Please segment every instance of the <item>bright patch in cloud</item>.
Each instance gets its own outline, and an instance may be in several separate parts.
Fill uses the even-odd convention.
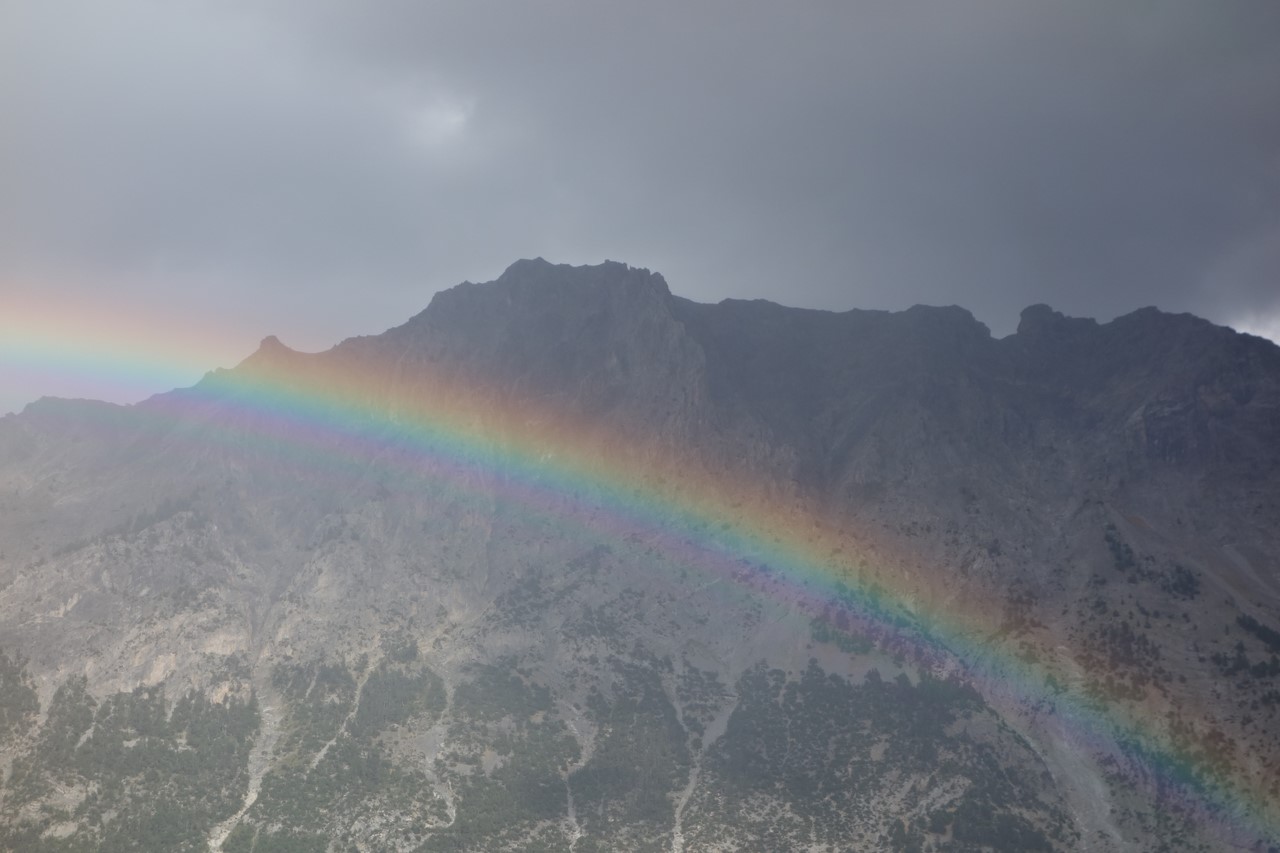
[[[1280,313],[1266,315],[1254,314],[1230,323],[1229,325],[1238,331],[1265,338],[1280,344]]]
[[[465,133],[475,111],[475,101],[467,99],[461,99],[444,96],[437,96],[428,102],[410,107],[405,115],[410,136],[416,143],[431,148],[442,146],[461,138]]]

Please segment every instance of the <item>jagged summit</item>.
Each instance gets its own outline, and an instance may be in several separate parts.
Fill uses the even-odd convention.
[[[1096,326],[1096,321],[1091,319],[1077,318],[1069,318],[1046,304],[1040,303],[1026,307],[1020,314],[1020,321],[1016,333],[1020,335],[1034,335],[1043,333],[1074,321],[1078,324],[1082,322]]]
[[[917,304],[900,313],[904,320],[913,324],[922,330],[931,331],[968,341],[979,339],[987,340],[991,339],[990,328],[976,318],[968,309],[956,305],[936,306]]]
[[[519,260],[509,266],[497,280],[483,283],[464,282],[435,294],[426,309],[388,333],[396,337],[413,337],[433,333],[449,337],[472,329],[484,339],[500,327],[517,326],[543,318],[548,323],[572,328],[574,318],[593,313],[598,316],[618,316],[628,311],[659,306],[673,298],[662,275],[614,261],[593,265],[552,264],[541,258]],[[561,315],[564,321],[549,319]]]
[[[290,348],[281,342],[276,335],[267,335],[260,343],[257,349],[237,366],[236,370],[268,367],[273,368],[282,366],[305,354]]]
[[[1100,331],[1111,333],[1116,331],[1151,330],[1157,332],[1202,333],[1212,335],[1241,334],[1233,329],[1215,324],[1205,319],[1186,312],[1167,312],[1155,306],[1141,307],[1104,323],[1093,318],[1070,316],[1056,310],[1046,304],[1040,303],[1023,308],[1016,334],[1022,336],[1037,337],[1090,334]]]
[[[649,291],[669,299],[672,291],[661,274],[613,260],[591,265],[558,264],[537,257],[515,261],[495,280],[482,283],[465,282],[436,294],[430,306],[404,325],[422,324],[433,311],[454,312],[465,306],[478,310],[526,308],[531,300],[544,301],[543,311],[554,310],[565,301],[604,299],[604,294],[632,290]],[[861,323],[876,317],[924,332],[932,330],[970,340],[991,337],[990,329],[963,306],[938,306],[918,304],[901,311],[870,310],[855,308],[843,312],[793,307],[765,299],[741,299],[729,297],[717,304],[728,310],[778,316],[849,315]],[[1024,308],[1015,335],[1038,338],[1080,335],[1118,323],[1122,326],[1154,324],[1159,328],[1185,326],[1192,321],[1205,330],[1218,327],[1193,315],[1169,313],[1154,307],[1141,308],[1103,324],[1094,318],[1068,316],[1043,303]],[[682,297],[680,301],[702,306]]]
[[[273,335],[268,335],[259,343],[259,352],[268,352],[285,350],[289,349],[281,342],[277,336]]]
[[[840,328],[862,332],[879,328],[917,340],[922,346],[946,346],[948,341],[979,349],[995,343],[988,326],[962,306],[914,305],[900,312],[854,308],[844,311],[790,307],[770,300],[727,298],[712,306],[673,295],[663,275],[613,260],[591,265],[556,264],[537,257],[513,261],[496,280],[478,283],[467,281],[436,293],[424,310],[387,334],[399,337],[433,334],[449,337],[458,329],[518,328],[556,315],[563,319],[545,322],[569,333],[589,315],[597,319],[626,311],[655,311],[698,323],[709,317],[734,318],[730,325],[782,323],[795,334],[810,330],[821,338]],[[1018,328],[1010,338],[1042,347],[1053,341],[1070,339],[1079,342],[1101,330],[1125,328],[1179,329],[1192,335],[1220,328],[1201,319],[1145,307],[1103,324],[1092,318],[1068,316],[1042,303],[1024,308]],[[275,350],[279,342],[268,338],[259,350]]]
[[[622,262],[607,260],[595,265],[583,265],[559,264],[551,263],[540,256],[529,259],[519,259],[511,263],[496,281],[520,280],[536,277],[548,277],[554,274],[563,275],[574,275],[576,270],[597,274],[624,272],[633,268]]]
[[[592,265],[553,264],[539,257],[532,259],[521,259],[512,264],[491,284],[524,287],[537,287],[561,293],[572,292],[580,288],[606,289],[647,284],[669,294],[666,283],[662,276],[651,272],[647,269],[632,267],[622,262],[608,260]]]

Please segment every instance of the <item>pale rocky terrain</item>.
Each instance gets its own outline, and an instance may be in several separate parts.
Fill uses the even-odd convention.
[[[44,399],[0,423],[0,847],[15,850],[663,850],[1268,850],[1280,817],[1280,347],[1191,317],[1145,309],[1104,324],[1029,307],[1015,336],[997,339],[960,307],[827,313],[738,300],[703,306],[672,295],[660,275],[614,263],[572,269],[538,260],[516,262],[496,283],[459,285],[400,327],[305,356],[270,338],[240,367],[133,407]],[[882,610],[869,619],[859,597],[716,548],[716,531],[634,525],[603,485],[561,478],[565,456],[636,475],[636,489],[680,499],[707,482],[743,484],[744,526],[762,506],[800,540],[849,543],[833,560],[855,589],[887,589]],[[399,431],[423,396],[463,387],[494,405],[468,410],[478,436],[497,418],[553,439],[519,472],[484,451],[419,464]],[[241,383],[259,375],[301,387],[355,371],[361,378],[355,415],[339,430],[301,429],[246,405]],[[1028,666],[1023,690],[1007,690],[1011,660]],[[561,417],[590,441],[556,442]]]

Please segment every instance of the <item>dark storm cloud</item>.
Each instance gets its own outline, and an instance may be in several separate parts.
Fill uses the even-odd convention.
[[[523,130],[523,171],[546,176],[547,214],[560,228],[552,239],[576,255],[610,254],[665,269],[678,287],[711,297],[734,293],[830,307],[959,301],[1004,331],[1025,303],[1044,300],[1076,313],[1108,315],[1150,303],[1227,320],[1242,312],[1271,311],[1274,286],[1264,265],[1241,270],[1239,261],[1273,240],[1279,218],[1280,17],[1274,4],[1114,3],[810,4],[784,12],[771,3],[480,5],[447,14],[421,3],[384,5],[382,15],[351,14],[349,4],[282,6],[309,27],[307,38],[357,65],[432,77],[471,92],[480,106]]]
[[[290,342],[310,347],[398,322],[448,283],[492,277],[518,255],[581,263],[610,257],[662,271],[677,292],[704,300],[741,296],[832,308],[962,303],[1001,334],[1011,331],[1022,306],[1043,300],[1071,313],[1106,317],[1147,304],[1259,324],[1280,313],[1275,276],[1280,237],[1280,5],[1264,2],[1183,3],[867,2],[450,3],[271,0],[240,3],[46,3],[3,4],[0,163],[0,275],[45,276],[71,290],[99,281],[180,307],[191,299],[231,321],[246,312]]]

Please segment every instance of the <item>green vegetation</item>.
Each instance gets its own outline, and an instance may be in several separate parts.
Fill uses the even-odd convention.
[[[685,785],[691,763],[684,730],[664,691],[656,667],[642,666],[614,657],[608,662],[615,675],[613,696],[607,696],[597,691],[590,696],[589,710],[599,728],[591,761],[572,775],[570,782],[584,818],[584,827],[591,836],[612,836],[622,831],[629,850],[666,849],[659,839],[668,838],[675,815],[669,793]]]
[[[1237,618],[1237,624],[1242,628],[1266,644],[1272,652],[1280,652],[1280,632],[1268,626],[1262,624],[1252,617],[1247,615],[1242,615]]]
[[[213,704],[200,693],[190,693],[170,704],[161,688],[141,688],[95,700],[81,678],[67,681],[55,692],[47,719],[31,751],[15,759],[0,821],[0,849],[32,851],[110,851],[136,850],[203,851],[210,827],[234,813],[245,792],[247,756],[259,722],[256,704],[232,700]],[[65,837],[44,832],[53,825],[65,825]],[[47,796],[56,789],[62,793],[51,802]]]
[[[701,670],[687,665],[683,669],[676,686],[676,694],[682,708],[683,722],[688,731],[700,739],[706,727],[729,697],[727,690],[714,672]]]
[[[245,824],[241,824],[234,830],[221,847],[222,853],[325,853],[328,847],[328,839],[322,835],[292,832],[285,830],[265,830],[255,829]]]
[[[442,680],[418,660],[416,645],[402,640],[389,643],[388,656],[359,684],[356,673],[344,664],[329,662],[276,667],[272,681],[284,700],[282,734],[276,749],[276,763],[263,779],[260,795],[223,849],[304,851],[325,850],[326,838],[352,844],[361,835],[360,825],[376,814],[386,815],[380,830],[388,837],[411,843],[421,840],[425,824],[443,818],[443,808],[423,770],[397,759],[382,741],[396,726],[415,718],[432,725],[444,710],[446,698]],[[301,827],[323,831],[315,835],[295,831]]]
[[[999,811],[997,805],[987,800],[967,797],[961,801],[954,813],[952,824],[955,841],[975,847],[1006,851],[1049,851],[1054,849],[1045,833],[1031,826],[1020,816]]]
[[[1120,536],[1114,524],[1108,523],[1105,529],[1105,540],[1112,555],[1114,566],[1118,571],[1124,571],[1136,567],[1136,560],[1133,550]]]
[[[1060,807],[1036,795],[1042,787],[1034,758],[1022,743],[1011,736],[979,741],[967,734],[969,722],[990,729],[994,718],[977,693],[961,683],[924,676],[914,686],[904,675],[887,682],[873,669],[861,685],[827,674],[813,662],[798,678],[760,666],[746,673],[736,686],[740,702],[730,718],[725,736],[710,748],[702,768],[703,777],[685,813],[685,833],[690,850],[730,841],[738,849],[796,849],[815,844],[841,849],[925,850],[949,834],[947,850],[1051,850],[1051,839],[1069,843],[1069,818]],[[919,817],[876,826],[877,807],[905,816],[920,808]],[[930,792],[950,791],[945,808],[922,811]],[[903,787],[911,776],[924,782]],[[900,798],[884,805],[885,796]]]
[[[1267,661],[1254,663],[1250,660],[1243,642],[1237,642],[1234,648],[1234,654],[1229,656],[1220,652],[1212,654],[1211,659],[1220,669],[1224,676],[1233,676],[1243,673],[1247,673],[1255,679],[1264,679],[1273,678],[1280,675],[1280,657],[1273,653]]]
[[[868,637],[835,627],[822,620],[816,619],[811,621],[811,637],[815,643],[830,643],[845,652],[852,655],[868,654],[874,647],[874,643]]]
[[[436,762],[439,774],[451,781],[457,802],[456,821],[432,836],[425,850],[489,850],[517,844],[518,849],[562,849],[567,845],[559,828],[550,826],[566,814],[567,800],[563,776],[579,756],[578,747],[564,723],[557,716],[549,690],[533,682],[509,659],[497,665],[476,667],[469,671],[470,678],[455,690],[449,733],[454,749]]]
[[[0,651],[0,745],[4,745],[12,738],[23,733],[33,724],[39,709],[39,705],[33,681],[21,661],[11,659]]]
[[[1161,585],[1162,589],[1177,599],[1190,600],[1197,598],[1200,591],[1200,579],[1194,572],[1178,563],[1175,563],[1170,571],[1163,579]]]
[[[387,662],[368,677],[361,691],[359,705],[350,727],[352,735],[358,737],[374,735],[391,725],[403,723],[416,715],[437,717],[444,707],[446,699],[443,683],[437,675],[429,670],[406,672],[391,668]]]

